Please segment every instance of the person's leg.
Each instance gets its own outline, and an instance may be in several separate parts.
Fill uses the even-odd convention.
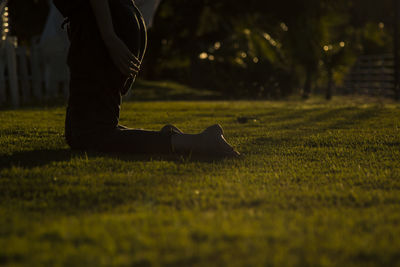
[[[123,129],[117,128],[110,131],[103,131],[99,132],[95,135],[90,136],[87,140],[87,148],[90,149],[103,152],[117,152],[139,154],[160,154],[171,153],[172,151],[171,139],[172,133],[157,131],[130,129]]]
[[[107,152],[147,153],[188,153],[215,156],[236,157],[240,155],[232,146],[228,144],[223,135],[223,131],[221,125],[214,125],[209,127],[199,134],[186,134],[175,127],[171,125],[167,125],[159,131],[155,131],[131,129],[122,129],[119,127],[111,132],[92,138],[96,143],[92,145],[94,149]]]

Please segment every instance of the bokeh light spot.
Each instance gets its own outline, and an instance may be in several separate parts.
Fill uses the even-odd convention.
[[[201,52],[203,53],[199,54],[199,58],[203,60],[208,58],[208,54],[205,52]]]

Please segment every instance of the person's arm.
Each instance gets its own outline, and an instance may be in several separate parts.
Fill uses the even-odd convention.
[[[121,72],[122,73],[128,76],[135,75],[139,70],[141,62],[132,54],[128,48],[124,43],[116,34],[113,27],[112,19],[110,10],[108,0],[89,0],[93,11],[94,12],[101,36],[107,48],[114,63]]]

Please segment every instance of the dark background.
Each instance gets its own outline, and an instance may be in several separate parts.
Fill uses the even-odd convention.
[[[393,53],[394,17],[394,0],[287,0],[271,1],[249,0],[243,1],[221,0],[163,0],[157,12],[153,27],[149,32],[149,45],[144,68],[141,77],[145,79],[158,80],[173,80],[199,88],[212,89],[235,98],[279,98],[294,94],[300,94],[307,98],[310,93],[323,92],[331,79],[338,93],[342,89],[344,78],[355,61],[361,55]],[[32,37],[41,33],[47,16],[48,5],[46,0],[9,0],[11,33],[17,35],[21,44],[29,44]]]

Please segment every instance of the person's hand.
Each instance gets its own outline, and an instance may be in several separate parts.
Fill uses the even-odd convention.
[[[127,76],[135,76],[138,72],[140,68],[141,63],[136,56],[133,55],[123,41],[115,35],[114,36],[107,38],[105,41],[107,47],[110,55],[113,62],[120,71],[123,74]]]

